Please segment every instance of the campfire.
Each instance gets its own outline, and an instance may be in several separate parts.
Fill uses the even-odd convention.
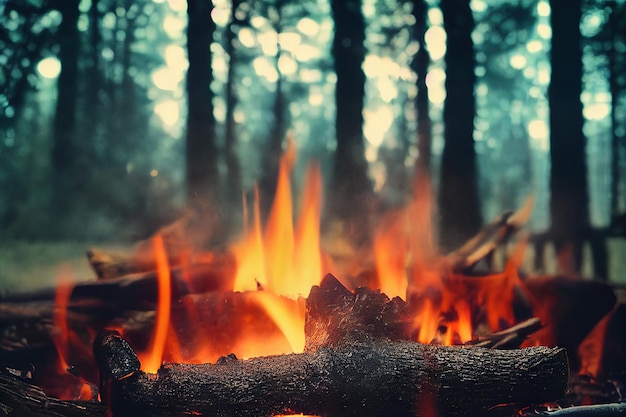
[[[340,237],[321,236],[322,186],[320,168],[312,163],[305,176],[301,201],[294,200],[289,180],[296,152],[290,148],[281,159],[274,203],[265,223],[261,219],[258,192],[244,200],[242,232],[230,243],[208,249],[199,244],[202,220],[195,212],[164,228],[126,255],[93,249],[87,254],[98,280],[78,281],[62,270],[54,290],[7,296],[0,302],[1,338],[0,415],[151,416],[270,416],[302,413],[322,416],[345,415],[532,415],[547,411],[557,416],[560,408],[583,415],[591,410],[600,413],[625,412],[622,400],[624,361],[624,304],[618,302],[615,289],[600,283],[560,277],[520,277],[527,241],[522,229],[531,212],[531,198],[519,211],[501,216],[458,250],[448,254],[438,254],[431,225],[433,213],[429,180],[416,177],[414,197],[404,208],[380,215],[369,250],[344,245]]]

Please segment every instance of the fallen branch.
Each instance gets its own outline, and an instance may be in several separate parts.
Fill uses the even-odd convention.
[[[564,349],[541,347],[504,351],[474,348],[435,346],[403,341],[363,341],[332,348],[325,347],[313,352],[238,360],[233,357],[224,357],[215,364],[164,364],[155,376],[139,371],[139,361],[129,345],[114,331],[96,339],[94,350],[101,373],[101,392],[116,417],[129,416],[139,417],[199,415],[221,417],[266,416],[297,413],[332,416],[420,415],[424,409],[435,410],[442,416],[466,415],[483,411],[496,404],[513,403],[533,404],[560,399],[564,394],[568,377],[567,359]]]

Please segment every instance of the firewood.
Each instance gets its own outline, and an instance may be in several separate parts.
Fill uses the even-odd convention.
[[[522,417],[538,416],[549,417],[613,417],[626,415],[626,403],[622,402],[623,403],[599,404],[569,407],[547,411],[539,411],[533,410],[529,413],[522,413]]]
[[[14,417],[57,417],[61,416],[70,417],[106,417],[106,409],[104,405],[98,402],[82,401],[65,401],[47,396],[40,388],[27,382],[23,379],[9,375],[3,371],[0,374],[0,415]]]
[[[447,255],[448,262],[452,270],[459,273],[466,273],[471,275],[471,269],[482,260],[488,260],[497,248],[507,242],[528,220],[531,214],[534,202],[534,198],[528,198],[524,205],[516,212],[509,211],[504,213],[489,224],[485,225],[474,237],[469,240],[461,247]]]
[[[305,332],[305,350],[312,351],[322,346],[336,346],[347,340],[354,340],[366,336],[396,340],[408,339],[409,335],[411,318],[406,303],[398,297],[391,300],[379,290],[373,290],[363,287],[350,291],[331,274],[327,274],[322,280],[319,286],[313,286],[306,301]]]
[[[531,318],[506,329],[492,334],[479,337],[465,344],[469,346],[483,347],[495,349],[504,349],[519,348],[525,339],[543,327],[538,318]]]
[[[208,248],[223,247],[223,242],[216,242],[219,226],[214,213],[202,212],[189,210],[183,216],[171,223],[160,228],[150,238],[138,241],[133,247],[122,252],[95,248],[90,248],[87,252],[88,261],[99,279],[108,279],[117,278],[131,274],[144,273],[156,270],[156,263],[152,238],[157,235],[162,238],[169,264],[176,267],[186,264],[206,263],[205,254],[217,255],[218,262],[222,253],[218,250],[207,250]]]
[[[74,285],[68,307],[98,317],[98,313],[105,314],[116,314],[129,310],[154,309],[154,304],[157,300],[158,288],[157,273],[153,271],[145,273],[104,280],[79,282]],[[177,299],[187,294],[200,293],[215,291],[224,291],[232,288],[235,269],[234,258],[224,259],[219,264],[213,263],[203,263],[172,269],[170,273],[172,285],[172,297]],[[18,318],[35,318],[50,317],[53,305],[49,303],[55,299],[56,288],[45,288],[35,292],[11,294],[0,296],[0,321]]]
[[[605,283],[558,276],[527,278],[524,282],[525,291],[533,311],[545,326],[530,338],[532,342],[550,346],[561,346],[567,349],[572,361],[572,369],[578,369],[577,348],[586,336],[603,317],[612,310],[616,302],[615,290]]]
[[[331,416],[425,415],[429,409],[441,416],[476,415],[497,404],[508,403],[532,404],[560,399],[565,393],[568,376],[567,356],[564,349],[540,347],[504,351],[454,346],[434,346],[405,341],[374,340],[343,344],[332,348],[324,347],[312,352],[238,360],[232,356],[226,357],[214,364],[164,364],[156,375],[140,371],[137,357],[123,339],[114,332],[109,332],[96,339],[94,351],[101,373],[101,392],[115,417],[130,416],[138,417],[203,415],[220,417],[267,416],[298,413]]]

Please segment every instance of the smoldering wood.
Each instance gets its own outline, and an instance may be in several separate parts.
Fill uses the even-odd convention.
[[[545,327],[532,335],[540,341],[550,340],[553,344],[566,348],[570,354],[572,369],[578,369],[577,357],[576,353],[579,345],[596,324],[614,307],[617,299],[615,291],[611,286],[605,283],[561,276],[544,276],[525,279],[524,286],[526,295],[530,304]]]
[[[365,337],[387,338],[393,340],[409,339],[411,317],[408,307],[404,301],[398,297],[390,299],[378,290],[373,290],[363,287],[350,291],[336,278],[331,274],[327,274],[322,280],[319,286],[313,286],[306,300],[305,331],[305,351],[312,351],[322,346],[336,346],[348,340],[358,340]]]
[[[106,417],[106,407],[102,404],[98,402],[84,401],[66,401],[47,396],[40,388],[29,383],[25,380],[16,376],[11,375],[2,371],[0,374],[0,415],[11,417]]]
[[[116,417],[133,416],[138,417],[202,415],[220,417],[266,416],[297,413],[331,416],[421,415],[419,409],[435,409],[442,416],[456,416],[480,413],[497,404],[506,403],[534,404],[560,399],[564,395],[568,378],[567,356],[564,349],[541,347],[504,351],[454,346],[436,346],[404,341],[372,340],[321,348],[314,352],[263,357],[246,360],[226,357],[214,364],[164,364],[156,375],[141,372],[130,349],[123,347],[120,336],[111,331],[100,339],[93,349],[103,377],[101,392],[107,393],[112,412]],[[121,379],[114,378],[116,368],[135,370],[132,375]]]

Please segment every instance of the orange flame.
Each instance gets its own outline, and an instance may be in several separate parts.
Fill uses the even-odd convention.
[[[67,362],[70,336],[70,330],[67,319],[67,309],[73,289],[73,281],[69,267],[63,266],[57,277],[57,283],[55,295],[55,303],[53,317],[53,321],[56,328],[59,332],[53,335],[52,339],[59,356],[60,368],[61,372],[66,372],[69,366]]]
[[[156,313],[156,320],[155,329],[150,347],[146,353],[140,356],[141,365],[144,372],[151,373],[156,373],[162,364],[163,356],[168,330],[170,325],[171,293],[170,270],[163,240],[162,235],[156,235],[153,239],[153,248],[157,267],[158,297]]]
[[[438,254],[433,222],[432,188],[428,176],[418,176],[415,180],[413,199],[404,211],[391,214],[383,220],[375,236],[374,251],[380,289],[389,296],[400,296],[405,298],[414,311],[413,326],[418,341],[424,343],[454,344],[468,342],[473,336],[473,315],[479,309],[488,327],[493,331],[499,330],[505,326],[514,324],[512,305],[514,290],[520,283],[517,273],[524,255],[525,241],[518,245],[511,255],[504,272],[480,278],[465,277],[452,272],[445,257]]]

